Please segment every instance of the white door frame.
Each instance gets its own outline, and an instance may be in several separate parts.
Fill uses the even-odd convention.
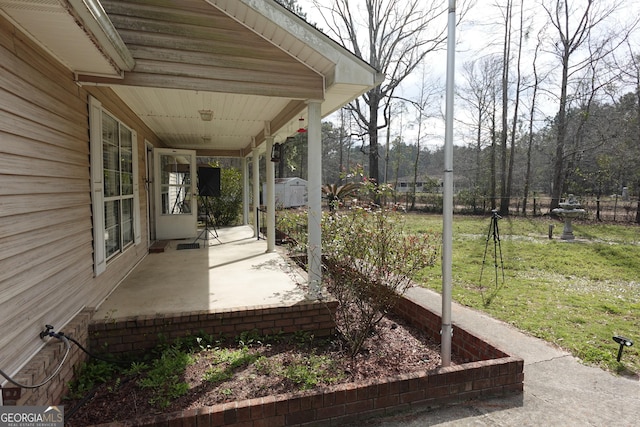
[[[197,238],[197,207],[196,150],[163,149],[157,148],[154,152],[154,178],[156,239],[163,240]],[[166,181],[163,185],[161,161],[166,156],[173,156],[176,161],[173,166],[177,172],[164,177]],[[189,174],[185,175],[179,171],[179,167],[183,167],[185,172],[188,168]],[[183,181],[175,182],[171,182],[174,178]]]
[[[149,141],[145,139],[145,149],[146,171],[145,184],[147,207],[146,211],[147,217],[147,247],[151,246],[152,242],[156,240],[155,203],[154,172],[155,163],[154,165],[154,146]]]

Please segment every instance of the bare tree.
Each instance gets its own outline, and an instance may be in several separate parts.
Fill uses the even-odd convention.
[[[491,127],[490,114],[495,103],[496,83],[495,77],[498,73],[499,62],[497,58],[492,56],[488,56],[479,59],[464,63],[462,72],[463,82],[458,92],[458,97],[464,101],[471,114],[469,126],[473,129],[475,161],[474,174],[474,193],[473,208],[476,209],[477,203],[475,198],[480,192],[483,186],[485,190],[490,186],[483,184],[481,179],[483,167],[481,162],[483,147],[492,139],[486,136]]]
[[[505,5],[503,14],[504,24],[504,33],[502,59],[502,72],[501,87],[502,109],[501,118],[500,151],[500,213],[504,215],[508,214],[507,181],[507,159],[508,119],[509,97],[509,77],[511,58],[512,14],[513,8],[513,0],[507,0]]]
[[[627,39],[626,44],[626,59],[620,60],[614,57],[614,66],[619,71],[622,84],[631,88],[634,94],[634,100],[635,118],[626,121],[633,128],[628,130],[629,140],[632,141],[629,145],[636,149],[629,150],[630,155],[635,156],[636,161],[640,161],[640,53],[634,50],[631,43]],[[634,177],[638,200],[635,218],[636,223],[640,223],[640,173],[634,168],[636,172]]]
[[[532,180],[531,175],[532,153],[534,134],[534,126],[536,115],[536,103],[540,81],[540,77],[538,73],[537,66],[538,55],[541,44],[540,34],[534,53],[532,61],[533,76],[531,102],[529,113],[528,133],[526,143],[526,168],[523,195],[522,213],[526,216],[528,198]],[[534,207],[534,215],[535,213],[535,205]]]
[[[525,23],[524,16],[524,1],[521,0],[520,5],[519,39],[517,46],[516,69],[516,79],[515,96],[513,108],[513,117],[511,126],[507,181],[506,184],[506,190],[503,194],[501,202],[501,210],[504,214],[508,214],[513,184],[513,173],[515,161],[515,154],[517,127],[519,121],[518,117],[519,113],[523,77],[521,68],[522,58],[522,53],[525,35],[529,31],[524,28]]]
[[[379,123],[379,111],[382,105],[388,103],[397,87],[409,76],[428,54],[443,49],[446,41],[446,5],[436,0],[338,0],[328,1],[313,0],[315,7],[321,11],[321,15],[329,29],[329,34],[344,46],[385,74],[386,78],[384,82],[350,104],[350,109],[369,141],[369,176],[377,182],[379,178],[379,154],[378,131],[389,124],[384,116],[384,123]]]
[[[557,131],[556,136],[555,159],[553,173],[552,199],[550,209],[557,207],[565,188],[565,149],[567,141],[567,113],[570,102],[569,93],[571,78],[578,74],[596,58],[585,55],[579,57],[580,50],[587,42],[596,38],[591,38],[592,33],[603,26],[607,20],[621,5],[621,1],[598,2],[594,0],[573,1],[557,0],[544,0],[542,6],[552,26],[556,33],[550,42],[551,52],[560,63],[560,92],[556,122]],[[600,44],[603,47],[611,43],[612,39],[621,37],[621,32],[602,37]],[[591,50],[602,56],[609,54],[613,48],[601,49],[596,48]]]

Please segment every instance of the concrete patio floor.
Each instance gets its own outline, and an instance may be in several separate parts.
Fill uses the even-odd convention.
[[[218,229],[218,239],[198,240],[201,248],[177,250],[177,244],[190,243],[194,240],[181,240],[171,241],[163,253],[149,253],[97,309],[93,319],[115,319],[136,316],[238,308],[262,305],[292,305],[305,300],[306,273],[302,272],[283,256],[282,248],[276,248],[276,252],[266,253],[267,241],[255,239],[251,225]]]

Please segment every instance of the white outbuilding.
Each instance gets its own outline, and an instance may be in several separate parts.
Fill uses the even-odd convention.
[[[307,180],[296,177],[292,177],[288,178],[281,178],[275,179],[275,205],[279,208],[287,208],[307,206],[308,202]],[[263,194],[266,194],[266,183],[263,186]]]

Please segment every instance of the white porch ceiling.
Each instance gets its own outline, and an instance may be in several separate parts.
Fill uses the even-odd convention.
[[[75,73],[80,84],[109,86],[154,132],[167,147],[195,149],[202,155],[244,156],[250,152],[252,141],[259,145],[264,141],[265,123],[280,142],[300,128],[300,117],[306,119],[306,100],[321,100],[324,117],[381,82],[378,73],[295,15],[271,0],[0,0],[0,10]],[[198,110],[212,110],[212,121],[202,121]]]

